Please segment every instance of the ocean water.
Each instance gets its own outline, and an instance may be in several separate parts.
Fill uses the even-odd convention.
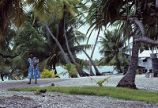
[[[112,74],[116,74],[119,73],[115,70],[115,66],[97,66],[98,69],[100,73],[106,73],[104,74],[108,73]],[[69,75],[66,69],[65,69],[61,66],[57,66],[56,68],[58,73],[61,79],[62,78],[69,78]],[[89,73],[89,69],[88,68],[84,68],[83,70],[88,73]],[[92,69],[95,74],[95,71],[93,67]]]

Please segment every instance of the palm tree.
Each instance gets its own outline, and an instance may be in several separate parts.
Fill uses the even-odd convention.
[[[85,76],[86,74],[86,73],[82,71],[82,69],[80,65],[81,65],[78,61],[78,57],[77,59],[76,54],[82,51],[82,49],[87,49],[91,47],[90,45],[76,45],[75,41],[76,42],[77,41],[81,42],[79,41],[85,40],[86,36],[82,33],[73,29],[74,28],[70,28],[67,32],[66,35],[67,33],[67,43],[64,44],[62,46],[65,52],[68,52],[67,45],[65,44],[68,44],[69,49],[70,48],[69,50],[71,51],[72,55],[75,60],[75,64],[71,58],[70,56],[70,60],[70,61],[76,65],[77,67],[78,72],[80,76]],[[50,46],[50,50],[53,45],[54,47],[52,49],[53,51],[51,55],[53,56],[51,58],[50,56],[48,63],[50,67],[53,65],[53,69],[56,70],[55,67],[55,66],[57,63],[61,63],[64,64],[64,63],[61,56],[60,52],[57,48],[56,50],[55,44],[51,43],[53,44],[48,45]],[[68,53],[68,58],[70,55]]]
[[[19,17],[18,18],[21,18],[23,14],[24,16],[23,8],[24,10],[23,5],[24,4],[23,2],[30,4],[32,11],[33,9],[34,14],[37,18],[37,20],[36,19],[33,21],[36,21],[38,20],[43,23],[44,23],[46,29],[49,34],[56,43],[59,49],[60,49],[63,56],[66,62],[69,63],[71,62],[69,58],[62,47],[63,45],[64,47],[65,40],[67,40],[65,36],[66,35],[65,30],[66,32],[66,27],[67,25],[65,23],[66,17],[70,17],[75,16],[75,15],[78,10],[76,9],[75,8],[76,4],[77,6],[79,2],[78,0],[60,0],[56,1],[48,0],[32,0],[20,1],[16,0],[14,1],[12,0],[8,1],[10,0],[4,1],[5,0],[1,1],[1,8],[6,8],[6,5],[9,4],[12,9],[12,10],[8,10],[8,11],[4,9],[2,13],[1,11],[2,15],[3,13],[7,14],[1,17],[4,18],[8,21],[10,20],[9,13],[16,13],[17,11],[18,15],[20,13],[21,16]],[[57,34],[54,34],[54,32],[52,32],[52,28],[50,25],[51,22],[56,22],[57,26]],[[15,19],[17,23],[15,23],[20,25],[19,22],[22,20],[16,20],[17,18],[15,18]],[[68,52],[71,57],[72,60],[73,58],[73,57],[70,50]],[[12,23],[14,20],[14,16],[12,16]],[[69,44],[65,44],[67,45],[67,49],[70,49],[68,45]],[[6,24],[2,24],[1,27],[4,27],[5,25]],[[16,11],[11,11],[14,10],[14,7]],[[1,30],[4,32],[5,32],[3,29]],[[8,19],[5,18],[7,17]],[[66,43],[68,43],[67,41]]]
[[[57,28],[56,33],[58,34],[54,34],[52,31],[52,27],[51,29],[50,25],[46,24],[46,29],[57,45],[61,51],[62,54],[67,64],[71,62],[69,58],[66,53],[65,53],[63,48],[61,47],[64,46],[66,42],[68,53],[70,57],[74,64],[75,62],[76,64],[74,57],[73,57],[69,47],[69,45],[67,41],[67,34],[66,36],[67,28],[68,28],[67,23],[66,25],[67,20],[71,20],[67,22],[69,22],[74,19],[74,15],[79,11],[74,7],[80,3],[78,0],[67,0],[49,1],[46,0],[40,1],[35,2],[31,0],[28,0],[28,4],[29,3],[33,5],[35,15],[42,21],[53,22],[57,22],[56,25],[57,25],[56,30]],[[41,13],[43,13],[42,15],[41,17]]]
[[[45,41],[43,36],[39,33],[38,32],[30,23],[29,23],[24,26],[26,27],[23,27],[23,29],[17,31],[17,36],[14,37],[14,41],[13,48],[14,51],[19,54],[23,54],[27,52],[27,51],[31,51],[38,52],[35,54],[39,54],[45,51],[44,50],[44,49],[46,41]]]
[[[91,8],[90,6],[89,17],[90,21],[92,22],[91,25],[96,25],[100,24],[100,25],[105,27],[109,24],[112,24],[117,21],[121,21],[126,22],[126,27],[124,24],[123,28],[124,27],[123,31],[127,33],[130,37],[132,35],[134,40],[133,44],[132,53],[130,64],[127,72],[120,82],[119,82],[118,86],[125,87],[136,88],[135,82],[135,78],[138,61],[138,54],[140,46],[140,42],[144,42],[152,44],[157,44],[157,42],[146,37],[145,27],[150,26],[157,25],[157,19],[156,12],[157,6],[156,8],[155,1],[156,1],[157,4],[157,0],[150,1],[136,0],[130,0],[126,1],[122,0],[110,0],[112,1],[106,0],[93,0],[92,3]]]
[[[6,38],[5,38],[3,43],[1,44],[0,55],[0,60],[1,58],[0,63],[0,73],[2,81],[4,81],[4,78],[2,77],[6,76],[10,78],[13,78],[13,73],[15,74],[17,73],[15,73],[13,68],[14,68],[12,64],[13,64],[12,61],[15,57],[17,57],[16,53],[11,49],[13,48],[11,48],[13,44],[12,45],[13,40],[13,36],[17,35],[16,34],[14,29],[11,29],[11,27],[8,27],[8,31],[6,35]]]
[[[24,21],[25,17],[25,14],[23,9],[23,5],[21,1],[17,0],[1,0],[0,3],[0,21],[1,19],[0,26],[0,43],[3,43],[6,36],[8,26],[9,26],[10,21],[15,24],[15,25],[19,27]]]
[[[70,0],[57,0],[59,1],[44,0],[38,1],[40,0],[33,1],[35,0],[26,0],[27,3],[31,4],[33,10],[36,17],[37,16],[40,20],[41,21],[45,22],[49,21],[47,20],[52,21],[53,18],[54,20],[59,22],[59,31],[58,38],[64,37],[63,36],[65,28],[63,25],[64,21],[65,20],[63,16],[64,16],[64,12],[65,8],[65,6],[68,11],[73,14],[75,12],[71,10],[75,7],[73,6],[78,3],[78,1]],[[24,2],[17,0],[2,0],[0,6],[1,10],[0,13],[2,20],[0,25],[1,39],[2,41],[2,37],[3,39],[5,35],[3,34],[6,32],[7,22],[11,19],[13,20],[11,21],[16,23],[15,24],[19,25],[23,22],[21,21],[25,18],[21,18],[24,16],[23,7]],[[55,41],[62,53],[64,58],[67,63],[71,63],[70,62],[64,51],[56,38],[51,31],[48,25],[46,23],[46,26],[45,26],[47,30]],[[10,16],[11,14],[11,17]]]
[[[58,20],[57,18],[55,21],[59,22],[57,24],[56,33],[58,34],[53,34],[51,31],[51,30],[48,25],[46,25],[46,29],[52,37],[54,41],[55,41],[61,52],[66,62],[66,63],[70,64],[71,62],[77,65],[77,67],[79,67],[78,70],[80,70],[80,67],[75,60],[75,59],[70,49],[70,45],[69,47],[67,32],[66,34],[68,28],[73,26],[71,24],[70,21],[73,20],[74,12],[78,10],[76,10],[74,11],[73,7],[79,2],[77,1],[69,0],[65,0],[61,1],[63,0],[57,2],[53,2],[52,6],[54,6],[55,3],[59,5],[59,8],[57,9],[61,9],[59,13],[57,14],[61,13],[61,15]],[[63,46],[66,45],[66,47],[69,57],[68,57],[64,51],[64,48],[61,46]],[[53,16],[54,14],[51,9],[49,12],[52,13]],[[70,24],[67,24],[68,21]],[[49,4],[48,8],[50,6]],[[40,14],[41,16],[41,13]],[[79,73],[80,75],[80,72]]]
[[[128,59],[126,55],[127,51],[127,46],[125,46],[125,43],[127,39],[125,38],[124,37],[120,30],[116,30],[108,31],[108,30],[104,33],[104,37],[102,37],[100,41],[101,45],[101,48],[100,53],[104,55],[104,57],[100,60],[100,64],[113,65],[115,65],[117,70],[118,70],[119,73],[124,73],[124,70],[123,70],[126,65],[128,65]]]
[[[96,46],[97,45],[101,30],[103,30],[103,27],[101,21],[102,23],[102,19],[99,19],[101,18],[97,16],[100,16],[99,13],[95,12],[94,9],[95,8],[97,12],[97,9],[99,9],[97,5],[96,4],[97,1],[93,1],[91,6],[89,7],[88,14],[86,18],[87,22],[91,25],[90,26],[88,29],[87,34],[89,33],[88,39],[87,42],[88,43],[90,37],[93,31],[96,30],[98,31],[95,42],[93,47],[92,52],[90,57],[91,57],[92,60],[93,58],[93,57]],[[101,73],[99,71],[96,67],[97,66],[93,66],[97,69],[95,69],[96,73],[96,75],[101,75]],[[92,71],[92,66],[91,65],[93,64],[90,64],[90,71],[91,75],[95,75],[94,74]],[[96,17],[96,19],[95,20],[92,18]]]

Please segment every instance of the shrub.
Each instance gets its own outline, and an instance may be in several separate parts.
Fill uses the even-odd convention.
[[[59,76],[57,75],[56,75],[54,71],[51,70],[51,71],[47,69],[43,69],[42,73],[41,74],[41,78],[54,78]]]
[[[103,83],[106,82],[107,83],[109,78],[111,77],[106,77],[108,78],[105,78],[102,80],[97,81],[97,83],[99,87],[103,87]]]
[[[111,77],[108,77],[98,81],[90,77],[92,81],[93,79],[99,87],[103,87],[103,84],[106,83],[107,83],[110,78]]]
[[[77,72],[76,65],[72,64],[67,64],[63,67],[68,71],[70,77],[74,78],[75,76],[76,78],[78,73]]]

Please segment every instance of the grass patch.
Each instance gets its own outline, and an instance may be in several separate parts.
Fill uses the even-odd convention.
[[[40,87],[26,88],[10,89],[12,91],[35,91],[43,89],[47,89],[47,91],[52,92],[60,92],[70,94],[75,94],[90,95],[103,96],[107,96],[120,99],[129,100],[137,101],[141,101],[149,103],[158,103],[158,93],[154,92],[150,92],[143,90],[136,90],[125,88],[108,87],[54,87],[51,86],[47,87]]]

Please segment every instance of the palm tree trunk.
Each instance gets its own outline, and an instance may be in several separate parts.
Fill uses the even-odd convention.
[[[82,50],[87,57],[94,68],[97,74],[98,75],[102,75],[99,71],[95,64],[91,58],[86,52],[83,48]],[[77,41],[75,42],[79,45],[80,45]]]
[[[135,81],[136,71],[138,63],[138,56],[140,45],[140,44],[141,43],[137,42],[134,41],[133,44],[132,52],[131,61],[127,72],[124,77],[120,80],[117,86],[118,87],[126,87],[136,89]],[[133,39],[134,40],[135,40],[136,36],[134,36]]]
[[[56,65],[56,63],[53,63],[53,69],[55,74],[57,74]]]
[[[66,42],[66,46],[70,57],[72,61],[76,66],[76,68],[80,76],[84,76],[84,75],[81,69],[80,68],[79,64],[76,62],[73,56],[69,46],[67,38],[66,33],[64,33],[65,40]]]
[[[88,58],[90,62],[94,68],[96,72],[96,74],[97,76],[102,75],[99,71],[95,64],[91,58],[86,52],[84,49],[83,51]]]
[[[94,52],[98,41],[100,32],[100,27],[98,31],[98,32],[94,46],[92,50],[91,57],[92,58],[93,58]]]
[[[131,60],[127,73],[125,75],[120,81],[117,86],[118,87],[125,87],[132,88],[136,89],[135,80],[136,71],[138,63],[138,54],[140,46],[140,43],[152,44],[153,45],[158,45],[158,40],[156,40],[156,41],[149,38],[145,36],[145,32],[144,28],[143,23],[136,18],[135,19],[131,19],[135,22],[136,26],[138,26],[141,33],[141,36],[140,37],[136,36],[133,36],[133,44],[132,53]]]
[[[94,46],[92,50],[91,57],[92,60],[93,58],[94,52],[99,38],[100,30],[102,29],[99,28],[98,32]],[[90,64],[90,75],[94,75],[93,71],[92,70],[92,64]],[[97,67],[96,69],[95,67],[96,75],[101,75]]]
[[[73,63],[77,64],[70,49],[67,37],[66,33],[65,24],[65,20],[66,10],[66,6],[64,5],[63,17],[62,20],[61,19],[63,26],[62,24],[63,28],[63,36],[65,39],[66,47],[68,51],[68,53]]]
[[[77,64],[70,49],[67,38],[66,33],[64,33],[65,40],[66,42],[66,46],[71,59],[72,59],[72,62],[76,64]]]
[[[4,75],[2,73],[1,76],[1,80],[4,81],[4,77],[3,79]]]
[[[64,34],[65,39],[66,43],[66,46],[69,54],[72,61],[76,66],[76,68],[80,76],[85,76],[86,75],[87,76],[82,70],[79,65],[75,60],[69,46],[67,38],[65,32]]]
[[[54,35],[52,33],[47,24],[46,27],[46,28],[49,33],[59,48],[61,52],[61,54],[62,54],[64,58],[66,63],[71,63],[68,57],[64,51],[61,45]]]
[[[90,62],[89,66],[90,70],[89,68],[90,74],[90,76],[94,76],[95,74],[93,72],[92,68],[92,64]]]
[[[63,32],[64,31],[63,35],[65,39],[66,47],[69,55],[72,61],[76,66],[76,68],[80,76],[86,76],[88,75],[84,72],[82,70],[79,65],[74,58],[74,57],[70,49],[70,48],[67,37],[65,27],[65,14],[66,16],[65,7],[66,9],[65,5],[64,8],[63,19],[61,21],[63,25],[62,24],[63,28]]]

